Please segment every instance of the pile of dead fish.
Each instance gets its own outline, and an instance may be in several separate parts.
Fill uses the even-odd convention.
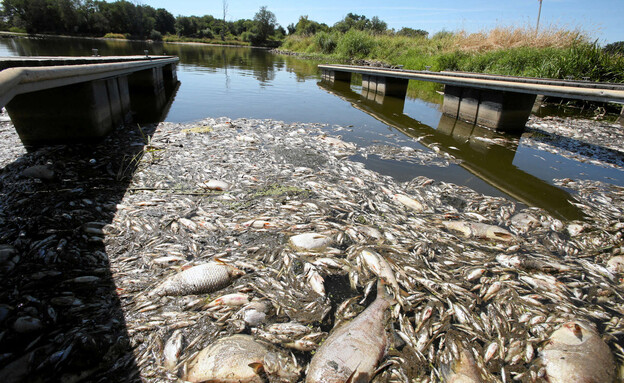
[[[580,162],[587,163],[603,167],[608,167],[620,169],[624,168],[624,148],[621,144],[624,139],[624,133],[619,123],[613,123],[570,118],[550,117],[538,118],[533,115],[527,124],[527,130],[522,139],[522,145],[553,153]]]
[[[118,380],[217,382],[363,382],[616,381],[624,358],[624,292],[621,285],[624,269],[623,188],[562,180],[579,188],[577,203],[595,212],[585,221],[563,222],[536,208],[518,209],[512,201],[480,194],[467,188],[422,177],[400,184],[347,158],[366,150],[332,136],[330,127],[311,124],[287,124],[276,121],[219,118],[188,124],[161,123],[136,154],[101,153],[95,164],[83,159],[80,172],[58,162],[48,163],[51,153],[25,154],[24,166],[47,165],[58,174],[48,181],[15,175],[10,166],[3,174],[3,192],[34,187],[40,198],[52,183],[66,183],[65,201],[55,199],[48,210],[38,213],[33,206],[28,213],[39,217],[35,228],[16,215],[27,204],[12,197],[4,204],[1,219],[15,228],[0,237],[1,266],[13,269],[9,282],[3,281],[2,338],[12,340],[15,352],[1,348],[0,377],[9,376],[8,367],[45,379],[44,375],[93,381],[113,375]],[[123,196],[104,189],[75,191],[68,184],[95,165],[107,182],[126,182]],[[65,222],[48,233],[53,218]],[[47,265],[47,274],[38,279],[41,265]],[[5,185],[10,177],[16,177],[11,187]]]

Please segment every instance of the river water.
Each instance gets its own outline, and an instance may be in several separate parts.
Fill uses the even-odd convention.
[[[274,54],[262,49],[184,44],[166,44],[86,39],[0,38],[0,56],[90,56],[93,49],[98,49],[100,55],[138,55],[146,50],[155,55],[165,54],[179,56],[178,78],[181,83],[165,119],[171,122],[189,122],[209,117],[250,118],[272,119],[286,122],[323,123],[346,140],[361,146],[376,148],[367,155],[353,156],[353,160],[364,162],[369,168],[404,182],[420,176],[467,186],[481,193],[508,198],[526,205],[543,208],[559,218],[576,219],[583,216],[569,201],[571,192],[554,185],[554,180],[564,178],[597,180],[624,186],[624,174],[621,168],[605,167],[571,159],[556,153],[527,145],[524,137],[511,137],[449,119],[440,113],[442,87],[427,85],[420,89],[411,86],[406,100],[386,100],[381,103],[361,92],[361,79],[355,77],[351,85],[333,88],[321,82],[317,62]],[[427,153],[449,153],[455,159],[450,161],[427,161]],[[420,153],[420,159],[409,160],[404,153]]]

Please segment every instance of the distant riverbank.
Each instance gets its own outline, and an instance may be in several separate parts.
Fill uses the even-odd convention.
[[[431,37],[376,34],[366,31],[350,30],[346,33],[324,32],[308,35],[290,35],[281,47],[284,51],[300,53],[314,57],[336,60],[359,59],[382,62],[388,65],[402,66],[406,69],[422,70],[429,69],[433,71],[450,70],[545,78],[570,78],[606,82],[624,82],[624,57],[620,54],[608,53],[579,32],[559,30],[545,31],[538,34],[526,29],[501,28],[482,33],[468,34],[461,32],[449,32]]]

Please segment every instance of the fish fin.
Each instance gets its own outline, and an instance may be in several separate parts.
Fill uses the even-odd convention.
[[[345,383],[352,383],[354,382],[353,379],[357,371],[357,370],[358,369],[354,370],[348,378]]]
[[[247,365],[253,369],[255,373],[259,375],[264,373],[264,367],[263,363],[259,362],[253,362]]]
[[[185,266],[181,266],[181,269],[182,271],[187,270],[193,267],[193,265],[183,265]]]
[[[502,232],[494,232],[495,237],[497,238],[506,239],[504,240],[509,240],[513,239],[513,236],[511,234]]]
[[[214,260],[214,261],[221,264],[226,264],[226,262],[219,258],[216,257],[212,259]]]
[[[386,370],[395,363],[388,361],[387,362],[380,366],[375,370],[371,376],[371,381],[379,374]]]
[[[353,371],[345,382],[346,383],[353,383],[358,381],[354,379],[360,364],[362,363],[360,362]]]

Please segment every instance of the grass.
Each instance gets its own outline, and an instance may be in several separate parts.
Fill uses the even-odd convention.
[[[116,39],[127,39],[128,37],[128,36],[118,33],[108,33],[104,35],[103,38]]]
[[[613,82],[624,82],[624,56],[607,53],[581,31],[551,27],[542,29],[537,33],[530,27],[498,27],[490,30],[470,34],[464,31],[438,33],[431,37],[411,37],[388,34],[376,35],[361,31],[351,30],[343,35],[337,32],[324,32],[311,36],[288,36],[281,49],[342,61],[352,59],[364,59],[381,61],[393,65],[403,65],[405,69],[423,70],[427,67],[434,71],[451,70],[534,77],[589,79],[594,81]]]

